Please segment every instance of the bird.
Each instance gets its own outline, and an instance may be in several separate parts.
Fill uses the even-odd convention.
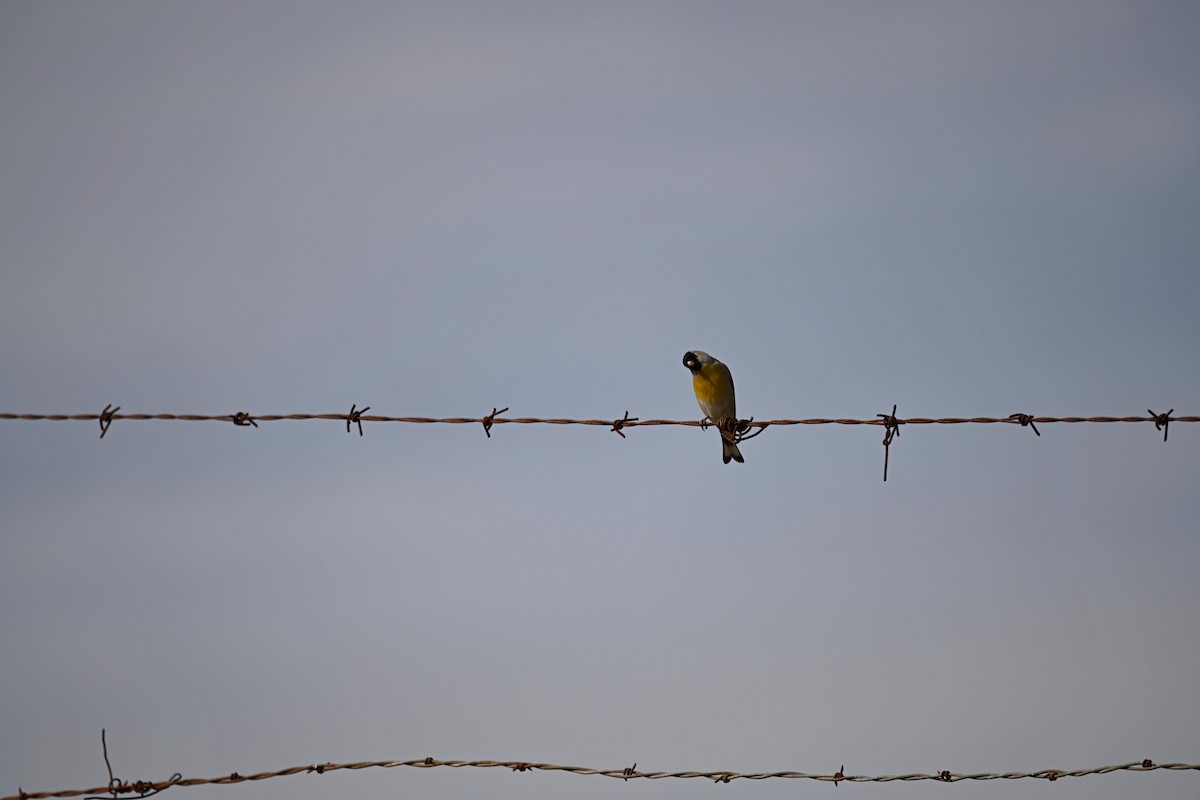
[[[734,383],[729,369],[724,363],[704,352],[697,350],[690,350],[683,355],[683,364],[692,374],[694,392],[700,408],[708,420],[719,425],[723,420],[736,420],[736,409]],[[732,459],[743,464],[744,459],[736,445],[725,431],[721,431],[723,463],[728,464]]]

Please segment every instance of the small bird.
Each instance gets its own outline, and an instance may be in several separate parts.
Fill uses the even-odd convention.
[[[701,351],[691,350],[684,354],[683,363],[692,373],[694,392],[700,408],[709,421],[718,424],[725,420],[736,420],[735,392],[732,376],[727,366],[717,359]],[[744,464],[744,459],[735,443],[726,437],[731,434],[721,431],[723,463],[728,464],[732,459]]]

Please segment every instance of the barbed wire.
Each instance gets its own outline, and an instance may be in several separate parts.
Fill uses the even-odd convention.
[[[624,414],[624,418],[612,419],[539,418],[529,417],[501,417],[509,408],[497,409],[485,417],[441,417],[365,415],[369,407],[358,409],[353,404],[349,413],[250,414],[246,412],[214,415],[171,413],[119,413],[119,407],[108,406],[100,413],[80,414],[20,413],[0,412],[0,420],[43,421],[100,421],[102,438],[114,420],[212,421],[257,427],[259,422],[328,420],[346,423],[348,433],[351,425],[364,423],[463,424],[482,424],[489,437],[492,426],[507,424],[527,425],[531,424],[605,426],[617,434],[634,427],[661,426],[705,427],[721,423],[704,420],[641,419]],[[1021,413],[1000,417],[979,416],[930,418],[924,417],[897,418],[894,405],[892,414],[879,414],[874,419],[824,418],[753,420],[730,420],[737,430],[762,429],[769,427],[804,425],[855,425],[882,426],[892,429],[899,425],[1006,424],[1032,428],[1040,436],[1036,424],[1065,423],[1154,423],[1167,440],[1167,425],[1171,422],[1200,422],[1200,416],[1174,416],[1174,409],[1161,414],[1148,410],[1148,416],[1038,416]]]
[[[109,785],[81,790],[30,792],[19,789],[18,793],[0,800],[38,800],[87,796],[89,800],[115,800],[123,795],[134,795],[144,798],[173,787],[208,785],[230,785],[253,782],[300,774],[324,774],[343,770],[388,769],[400,767],[426,768],[502,768],[517,772],[554,772],[615,778],[623,780],[705,779],[720,783],[729,783],[735,780],[801,779],[834,783],[879,783],[929,781],[948,783],[1001,780],[1039,779],[1053,782],[1062,778],[1112,774],[1117,772],[1200,771],[1200,764],[1174,763],[1159,764],[1150,759],[1091,768],[1071,770],[1047,769],[1030,772],[980,773],[958,773],[948,770],[931,773],[913,773],[893,775],[866,775],[846,774],[844,764],[834,773],[810,773],[790,771],[747,773],[732,771],[639,771],[635,762],[631,767],[603,769],[523,761],[465,760],[439,760],[431,757],[403,760],[316,763],[244,775],[236,772],[209,778],[183,778],[179,772],[164,781],[144,781],[126,782],[113,777],[105,742],[105,760],[110,776]]]
[[[253,415],[243,411],[216,415],[168,413],[120,413],[120,407],[109,404],[98,414],[61,414],[0,412],[0,420],[41,421],[99,421],[102,440],[115,420],[208,421],[232,423],[236,426],[257,428],[260,422],[325,420],[345,422],[347,434],[356,424],[359,435],[363,436],[363,423],[461,424],[481,424],[489,440],[494,425],[515,424],[577,425],[607,427],[623,439],[630,428],[656,426],[717,427],[723,436],[736,444],[759,435],[769,427],[812,425],[882,426],[885,431],[882,442],[885,452],[883,480],[887,481],[890,446],[903,425],[1003,424],[1029,427],[1041,438],[1037,424],[1069,423],[1153,423],[1167,442],[1170,422],[1200,423],[1200,415],[1174,416],[1174,408],[1162,414],[1148,409],[1148,416],[1037,416],[1021,412],[1004,417],[920,417],[898,418],[894,404],[891,413],[882,413],[871,419],[838,418],[777,419],[758,421],[751,419],[698,420],[638,419],[625,411],[622,419],[600,419],[502,417],[510,408],[493,408],[491,413],[482,417],[440,417],[367,415],[370,406],[359,409],[353,403],[348,413],[302,413]]]

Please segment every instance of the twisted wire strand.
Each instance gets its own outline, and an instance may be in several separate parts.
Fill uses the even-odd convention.
[[[234,422],[241,418],[258,422],[324,420],[346,422],[349,415],[345,413],[301,413],[253,415],[245,413],[213,415],[168,413],[60,414],[0,412],[0,420],[45,421],[159,420],[172,421],[203,421]],[[354,418],[363,422],[379,422],[425,424],[530,424],[612,426],[614,419],[595,419],[512,417],[491,416],[475,418],[459,417],[389,416],[363,414]],[[746,424],[752,428],[799,425],[857,425],[884,426],[888,422],[882,419],[822,418],[751,420]],[[1162,423],[1161,416],[1028,416],[1026,421],[1036,423]],[[1028,424],[1014,417],[948,417],[936,418],[918,417],[896,418],[895,423],[902,425],[1008,424],[1013,425]],[[625,428],[652,426],[683,426],[698,427],[709,424],[698,420],[647,419],[622,421]],[[1169,422],[1200,423],[1200,416],[1172,416]]]
[[[638,771],[635,767],[602,769],[534,762],[481,760],[442,760],[422,759],[313,764],[245,775],[235,773],[209,778],[182,778],[178,773],[168,781],[152,782],[140,781],[134,784],[119,783],[83,790],[28,792],[23,791],[0,800],[42,800],[46,798],[66,798],[87,795],[117,797],[121,794],[135,793],[143,797],[175,786],[228,785],[259,781],[299,774],[320,774],[344,770],[405,767],[422,768],[503,768],[518,772],[562,772],[579,775],[590,775],[629,780],[692,779],[701,778],[723,783],[739,780],[804,779],[824,782],[877,783],[927,781],[948,782],[1035,779],[1054,781],[1062,778],[1109,774],[1119,772],[1200,771],[1200,764],[1176,763],[1158,764],[1149,759],[1085,769],[1067,770],[1046,769],[1031,772],[977,773],[957,773],[949,771],[892,775],[847,775],[841,770],[834,774],[791,771],[748,773],[729,771],[698,771],[654,772]]]

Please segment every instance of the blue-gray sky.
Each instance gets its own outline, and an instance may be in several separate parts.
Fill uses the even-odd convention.
[[[731,365],[743,417],[870,417],[899,403],[900,416],[1200,413],[1200,8],[1192,3],[1055,2],[535,3],[4,3],[0,18],[0,410],[42,412],[333,412],[358,404],[387,415],[479,416],[501,405],[522,416],[698,418],[682,352],[702,348]],[[248,772],[310,762],[420,757],[521,759],[606,767],[878,773],[1078,768],[1144,758],[1200,762],[1200,493],[1200,426],[1175,425],[1166,445],[1150,425],[928,427],[904,429],[883,484],[879,428],[777,428],[744,445],[747,464],[723,466],[712,430],[531,427],[368,425],[362,439],[335,422],[234,425],[118,421],[101,443],[95,424],[0,422],[0,642],[0,794],[104,784],[98,732],[106,726],[116,774],[128,780]],[[397,770],[285,779],[252,786],[179,789],[190,797],[687,798],[773,798],[834,791],[824,784],[648,782],[494,772]],[[1011,798],[1196,798],[1194,772],[999,784],[840,786],[847,796]]]

